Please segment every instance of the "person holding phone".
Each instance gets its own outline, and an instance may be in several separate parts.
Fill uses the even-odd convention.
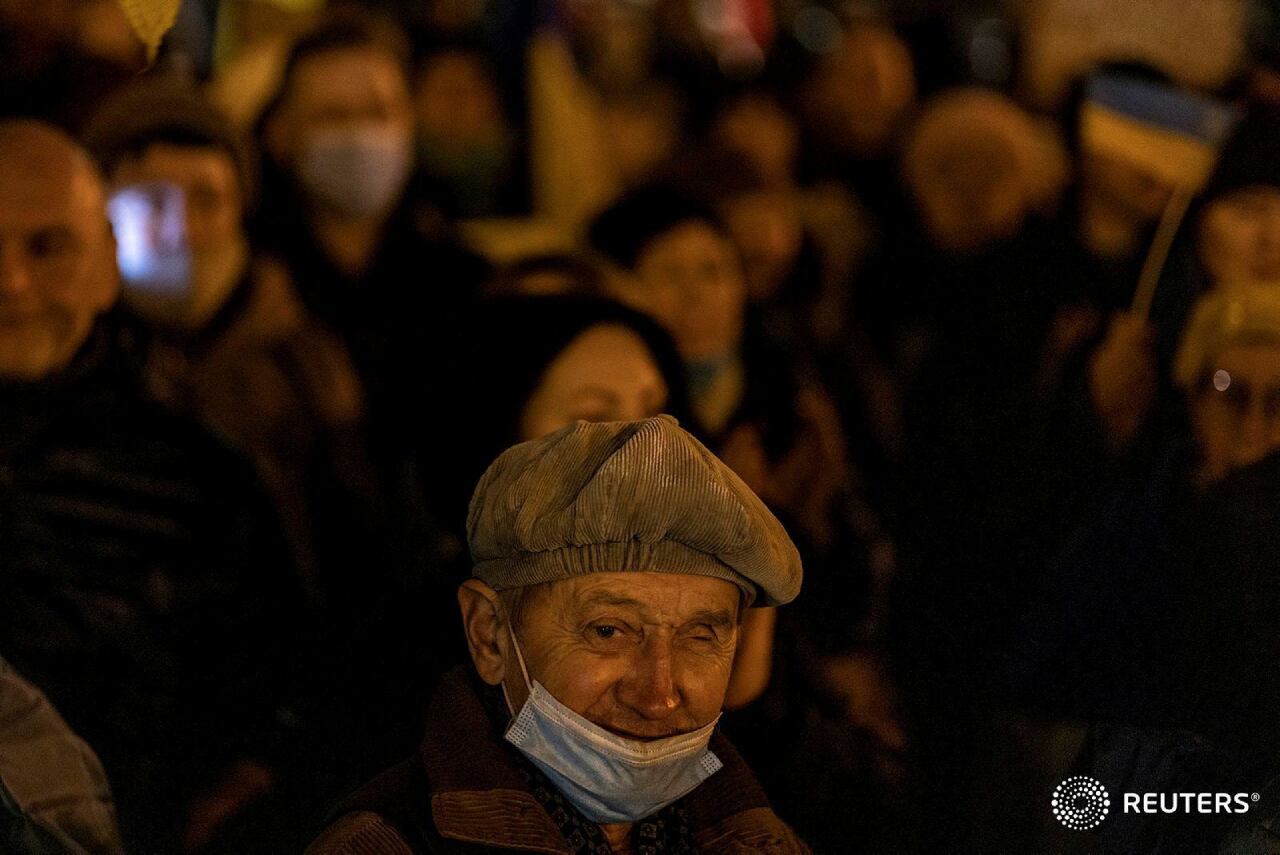
[[[161,399],[189,412],[251,457],[273,493],[299,568],[313,593],[319,594],[318,550],[306,521],[315,516],[308,498],[334,481],[366,479],[361,446],[363,391],[345,347],[306,312],[284,268],[254,258],[245,224],[257,192],[252,152],[219,110],[187,83],[163,76],[139,81],[104,103],[86,131],[86,139],[105,171],[111,193],[108,208],[117,244],[123,307],[145,343],[148,384]],[[331,460],[338,469],[316,467],[316,460]]]
[[[376,450],[368,429],[366,388],[347,345],[301,300],[290,269],[256,250],[245,226],[259,192],[248,145],[204,96],[177,79],[144,79],[105,103],[86,134],[111,184],[110,209],[123,281],[123,305],[145,344],[146,370],[152,389],[249,455],[270,493],[315,622],[318,644],[300,667],[307,690],[347,699],[311,720],[326,767],[299,775],[324,794],[349,788],[396,757],[396,744],[416,738],[418,703],[401,699],[402,687],[384,651],[411,651],[423,674],[442,669],[422,662],[438,656],[413,638],[414,619],[404,615],[421,581],[419,544],[435,550],[437,528],[373,461]],[[325,735],[353,731],[367,736],[359,741]]]

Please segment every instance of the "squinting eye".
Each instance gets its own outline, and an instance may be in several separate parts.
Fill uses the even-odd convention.
[[[611,639],[617,636],[618,631],[617,627],[610,625],[601,625],[593,628],[598,637],[605,639]]]

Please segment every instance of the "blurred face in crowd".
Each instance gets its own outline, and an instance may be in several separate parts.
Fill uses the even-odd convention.
[[[723,220],[742,256],[742,264],[751,300],[766,301],[776,294],[793,268],[802,247],[803,227],[794,197],[786,190],[762,190],[736,196],[721,206],[720,210]]]
[[[319,210],[336,217],[357,220],[382,217],[394,206],[405,186],[412,164],[413,108],[404,70],[391,51],[375,45],[353,45],[312,54],[299,61],[287,85],[281,105],[267,125],[266,144],[275,159],[294,173],[307,200]]]
[[[732,104],[719,115],[713,133],[721,145],[750,159],[758,172],[768,183],[784,185],[792,182],[799,144],[799,131],[790,115],[773,99],[760,95],[743,97]]]
[[[603,127],[606,147],[612,158],[614,169],[624,187],[639,184],[648,177],[673,154],[680,139],[682,106],[675,93],[661,86],[650,86],[626,97],[607,101],[603,106]]]
[[[1202,478],[1208,482],[1218,481],[1235,469],[1252,464],[1280,447],[1280,340],[1231,346],[1211,361],[1199,391],[1192,401],[1193,420],[1203,459]]]
[[[522,707],[528,691],[502,615],[512,606],[512,626],[531,680],[541,683],[558,701],[593,723],[616,734],[633,739],[657,739],[695,730],[715,720],[723,705],[737,640],[741,595],[737,587],[726,580],[688,575],[646,572],[603,572],[529,587],[518,601],[507,594],[500,600],[486,585],[473,579],[459,593],[472,655],[481,678],[492,685],[503,683],[514,709]]]
[[[735,351],[741,339],[746,287],[736,251],[730,240],[709,224],[698,220],[688,220],[651,241],[638,257],[633,276],[620,277],[617,295],[625,302],[653,317],[667,329],[686,363],[722,359]]]
[[[145,147],[139,156],[120,163],[111,176],[113,188],[144,184],[165,184],[181,190],[185,242],[191,253],[190,287],[180,300],[158,298],[143,291],[126,289],[124,297],[143,316],[160,323],[189,327],[203,324],[223,305],[244,272],[248,254],[243,224],[244,202],[236,166],[229,152],[219,146],[185,145],[157,142]]]
[[[1200,221],[1199,250],[1200,257],[1213,283],[1219,287],[1245,283],[1280,284],[1280,187],[1256,186],[1241,189],[1214,200],[1206,208]]]
[[[941,249],[955,251],[973,250],[987,243],[1013,236],[1021,226],[1027,213],[1028,202],[1013,153],[997,138],[974,136],[963,140],[925,160],[912,177],[912,188],[922,219],[934,242]]]
[[[32,123],[0,124],[0,378],[28,381],[38,380],[67,365],[88,336],[96,317],[113,303],[119,289],[114,263],[114,246],[107,223],[102,187],[88,160],[69,138],[50,128]]]
[[[913,62],[907,45],[888,28],[869,25],[857,27],[850,31],[835,55],[812,82],[806,95],[806,112],[810,121],[829,144],[858,157],[878,157],[886,154],[896,134],[915,102],[916,90]]]
[[[543,436],[581,419],[592,422],[636,420],[656,415],[664,410],[668,392],[659,369],[644,341],[635,333],[623,326],[602,324],[587,330],[574,339],[548,367],[539,386],[526,404],[522,417],[521,438],[526,440]]]

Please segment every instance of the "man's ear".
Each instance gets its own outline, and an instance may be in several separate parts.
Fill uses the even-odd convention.
[[[468,579],[459,587],[457,596],[469,651],[478,674],[483,681],[491,685],[500,685],[504,679],[507,645],[504,638],[506,624],[496,592],[484,582],[476,579]]]

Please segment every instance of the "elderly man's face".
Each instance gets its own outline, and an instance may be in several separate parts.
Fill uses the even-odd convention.
[[[628,738],[655,739],[694,730],[712,721],[722,708],[736,646],[741,595],[737,585],[718,579],[675,573],[595,573],[529,589],[513,627],[531,679],[539,682],[561,703],[599,726]],[[480,675],[492,683],[502,681],[517,711],[528,695],[520,667],[504,627],[495,636],[500,664],[479,657],[470,618],[466,621]],[[467,586],[484,587],[473,580]]]
[[[101,186],[88,162],[66,137],[50,129],[27,123],[0,128],[0,378],[35,381],[65,366],[86,339],[96,317],[114,301],[118,287]]]

